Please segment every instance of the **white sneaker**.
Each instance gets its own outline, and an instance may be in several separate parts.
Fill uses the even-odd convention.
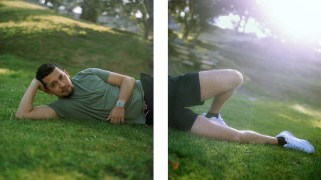
[[[208,118],[208,119],[217,123],[224,126],[228,127],[228,126],[224,121],[220,114],[219,113],[218,118],[214,117]],[[207,118],[206,115],[206,113],[203,113],[202,116]]]
[[[283,145],[283,147],[296,150],[302,151],[308,153],[312,153],[314,152],[314,148],[312,144],[311,145],[308,141],[301,139],[297,138],[289,132],[288,131],[284,131],[282,132],[275,137],[283,137],[287,143],[288,144]]]

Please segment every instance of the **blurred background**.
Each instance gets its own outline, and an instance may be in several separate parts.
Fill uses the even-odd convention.
[[[226,68],[232,68],[241,71],[245,77],[243,86],[238,91],[250,96],[250,100],[255,101],[257,97],[265,97],[309,105],[319,108],[321,104],[321,22],[316,18],[321,16],[320,6],[321,2],[314,0],[305,1],[299,0],[244,0],[240,1],[234,0],[169,0],[169,28],[169,73],[175,75],[193,71]]]
[[[49,8],[60,14],[69,16],[78,19],[86,20],[91,22],[110,27],[140,34],[146,39],[152,39],[153,17],[153,0],[26,0]]]

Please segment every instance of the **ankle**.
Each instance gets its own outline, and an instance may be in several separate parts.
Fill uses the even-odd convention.
[[[276,137],[278,142],[278,145],[283,146],[283,145],[287,144],[287,143],[284,137]]]
[[[207,118],[215,117],[218,118],[220,113],[215,113],[207,112],[206,115]]]

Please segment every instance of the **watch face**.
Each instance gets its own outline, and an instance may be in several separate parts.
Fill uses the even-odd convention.
[[[124,105],[125,104],[121,101],[117,101],[117,107],[123,107]]]

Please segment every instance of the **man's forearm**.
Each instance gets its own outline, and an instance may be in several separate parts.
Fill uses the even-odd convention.
[[[33,108],[33,103],[35,95],[39,86],[39,82],[35,79],[33,79],[22,98],[17,111],[16,113],[16,117],[21,118],[22,118],[27,114],[31,112]]]
[[[119,100],[125,103],[126,105],[126,103],[133,93],[135,86],[135,79],[131,77],[128,76],[122,80],[120,87],[120,91],[118,100]]]

